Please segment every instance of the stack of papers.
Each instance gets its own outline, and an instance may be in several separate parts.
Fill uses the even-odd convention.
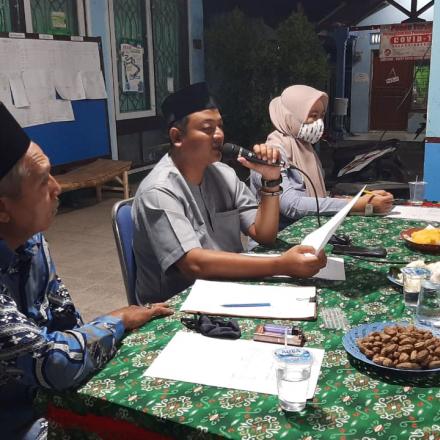
[[[187,298],[182,305],[180,310],[189,313],[204,313],[218,315],[282,319],[305,320],[316,319],[316,287],[275,286],[269,285],[251,285],[238,283],[197,280],[193,286]]]
[[[177,333],[142,376],[156,377],[187,382],[229,388],[276,395],[277,391],[276,373],[273,352],[277,347],[272,344],[245,340],[224,340],[206,337],[199,334],[184,332]],[[312,398],[315,391],[324,354],[324,349],[307,348],[313,356],[313,363],[309,380],[307,398]]]
[[[410,219],[426,221],[430,222],[432,221],[436,222],[440,222],[440,208],[433,207],[411,206],[404,206],[399,205],[392,208],[390,213],[386,216],[387,218]]]

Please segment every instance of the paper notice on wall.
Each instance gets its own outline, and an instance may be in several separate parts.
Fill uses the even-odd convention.
[[[49,115],[49,99],[48,101],[42,102],[32,103],[30,107],[26,109],[27,113],[27,126],[30,126],[44,124],[51,122]]]
[[[19,108],[28,107],[30,104],[26,91],[23,80],[22,75],[20,72],[9,73],[9,81],[12,94],[13,100],[15,107]]]
[[[144,50],[141,46],[136,46],[129,44],[121,44],[121,63],[122,79],[121,77],[123,92],[127,92],[144,93],[144,88],[143,58]]]
[[[54,81],[56,90],[58,94],[62,99],[69,100],[81,100],[86,98],[86,97],[82,80],[81,75],[79,71],[71,71],[58,69],[54,71]]]
[[[49,101],[48,110],[48,117],[51,122],[58,122],[73,121],[75,120],[71,102],[63,100],[58,99]]]
[[[381,35],[379,57],[381,61],[412,60],[429,60],[430,58],[432,39],[432,23],[425,22],[421,23],[405,23],[394,25],[381,26]]]
[[[1,73],[0,74],[0,102],[3,102],[7,107],[12,106],[12,99],[10,86],[9,82],[9,78],[5,75]]]
[[[53,73],[50,71],[38,69],[36,70],[23,72],[23,80],[27,96],[31,104],[40,103],[46,103],[50,100],[56,100],[56,94],[53,77]]]
[[[44,103],[34,103],[31,107],[23,108],[17,108],[13,105],[12,108],[8,108],[13,116],[22,127],[28,127],[36,125],[43,124],[50,122],[48,112],[48,102]]]
[[[89,99],[106,99],[107,95],[105,87],[104,79],[101,71],[82,71],[81,76],[86,98]]]
[[[57,29],[65,29],[67,28],[66,15],[63,11],[52,11],[51,16],[51,20],[52,28]]]
[[[368,73],[360,72],[358,72],[354,75],[353,80],[356,83],[369,83],[369,77]]]

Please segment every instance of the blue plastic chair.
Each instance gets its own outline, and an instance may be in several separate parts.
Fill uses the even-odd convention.
[[[135,305],[140,303],[137,300],[135,292],[136,276],[136,264],[132,246],[133,236],[133,223],[131,215],[131,210],[133,198],[130,198],[116,203],[113,207],[112,212],[112,225],[122,273],[128,301],[129,305]]]

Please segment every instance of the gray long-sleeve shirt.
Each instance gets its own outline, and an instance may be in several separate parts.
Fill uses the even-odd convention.
[[[317,211],[316,198],[307,196],[304,179],[298,170],[290,169],[281,171],[283,192],[280,198],[280,229],[305,216],[310,215],[316,215]],[[319,208],[320,214],[327,215],[333,215],[341,209],[348,203],[348,199],[334,198],[326,197],[328,198],[318,198]],[[259,191],[261,188],[261,175],[253,171],[251,173],[251,190],[255,193],[257,198],[259,198]]]

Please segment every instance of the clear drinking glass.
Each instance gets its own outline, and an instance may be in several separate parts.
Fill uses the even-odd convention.
[[[416,322],[423,325],[433,327],[440,328],[440,284],[434,283],[428,280],[422,281],[422,286],[418,301],[416,313]]]
[[[429,269],[418,267],[405,267],[401,269],[403,276],[403,291],[405,306],[410,309],[415,311],[419,295],[422,285],[422,281],[429,279],[431,275],[431,271]]]
[[[303,348],[278,348],[274,353],[276,364],[276,371],[279,403],[282,409],[286,411],[296,412],[304,409],[306,405],[309,379],[313,360],[312,355],[309,351]]]
[[[426,183],[425,181],[416,181],[412,182],[408,182],[410,194],[410,198],[409,203],[413,205],[420,205],[423,203]]]

